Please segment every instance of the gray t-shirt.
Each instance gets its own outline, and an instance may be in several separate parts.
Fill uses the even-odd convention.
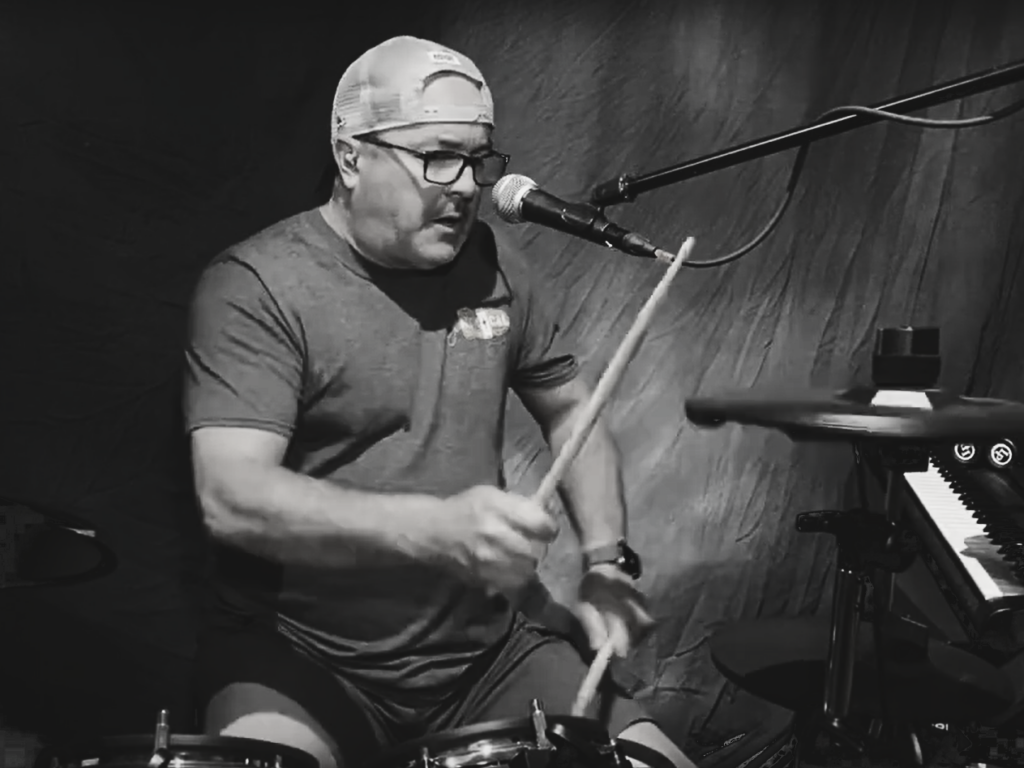
[[[297,472],[368,491],[452,495],[479,483],[504,487],[502,468],[503,425],[509,387],[560,385],[577,375],[576,359],[558,349],[556,325],[524,258],[513,247],[499,246],[490,227],[478,221],[460,255],[449,265],[431,272],[382,269],[362,259],[331,229],[316,208],[281,221],[219,255],[203,272],[193,299],[186,356],[185,414],[187,430],[211,425],[256,427],[289,437],[285,466]],[[215,615],[227,622],[266,621],[298,647],[364,687],[432,701],[444,693],[472,661],[503,637],[511,620],[509,603],[421,565],[363,572],[284,566],[217,544]]]

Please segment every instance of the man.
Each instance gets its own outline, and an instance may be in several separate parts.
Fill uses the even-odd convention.
[[[205,271],[195,293],[187,358],[186,408],[197,490],[207,527],[218,546],[214,619],[201,643],[198,664],[206,732],[286,743],[313,753],[325,767],[356,766],[396,743],[475,722],[528,716],[530,699],[540,699],[550,714],[567,714],[587,667],[563,637],[527,620],[514,609],[515,596],[536,577],[536,565],[558,528],[547,510],[502,488],[502,429],[508,390],[513,388],[542,427],[553,450],[564,444],[589,394],[577,376],[576,359],[560,350],[549,311],[522,257],[497,245],[491,229],[476,219],[481,193],[504,173],[508,158],[492,149],[493,101],[478,68],[463,55],[428,41],[401,36],[369,50],[344,73],[338,85],[332,118],[332,140],[338,173],[331,201],[278,223],[220,255]],[[605,428],[597,426],[562,484],[586,554],[579,613],[595,649],[611,636],[620,656],[652,622],[619,559],[625,528],[615,451]],[[632,700],[605,690],[600,703],[610,732],[654,747],[681,767],[689,762]]]

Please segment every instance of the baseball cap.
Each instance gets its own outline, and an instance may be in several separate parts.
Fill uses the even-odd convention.
[[[481,72],[470,59],[448,47],[426,40],[409,36],[398,36],[390,39],[366,51],[347,68],[339,80],[333,103],[331,134],[332,141],[386,129],[437,122],[478,123],[494,126],[493,99]],[[459,105],[423,105],[423,90],[440,74],[459,74],[477,85],[479,98]]]

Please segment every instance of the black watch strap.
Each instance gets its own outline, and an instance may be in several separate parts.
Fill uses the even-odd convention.
[[[625,573],[635,580],[639,578],[642,572],[639,556],[632,550],[624,539],[620,539],[618,542],[588,549],[583,554],[583,566],[585,571],[598,564],[613,564]]]

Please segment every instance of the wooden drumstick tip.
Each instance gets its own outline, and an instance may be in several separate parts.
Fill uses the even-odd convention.
[[[691,252],[695,241],[692,236],[685,239],[680,248],[678,254],[673,254],[660,248],[655,250],[655,256],[658,261],[667,265],[672,264],[677,258],[681,257],[683,261],[687,261]]]

